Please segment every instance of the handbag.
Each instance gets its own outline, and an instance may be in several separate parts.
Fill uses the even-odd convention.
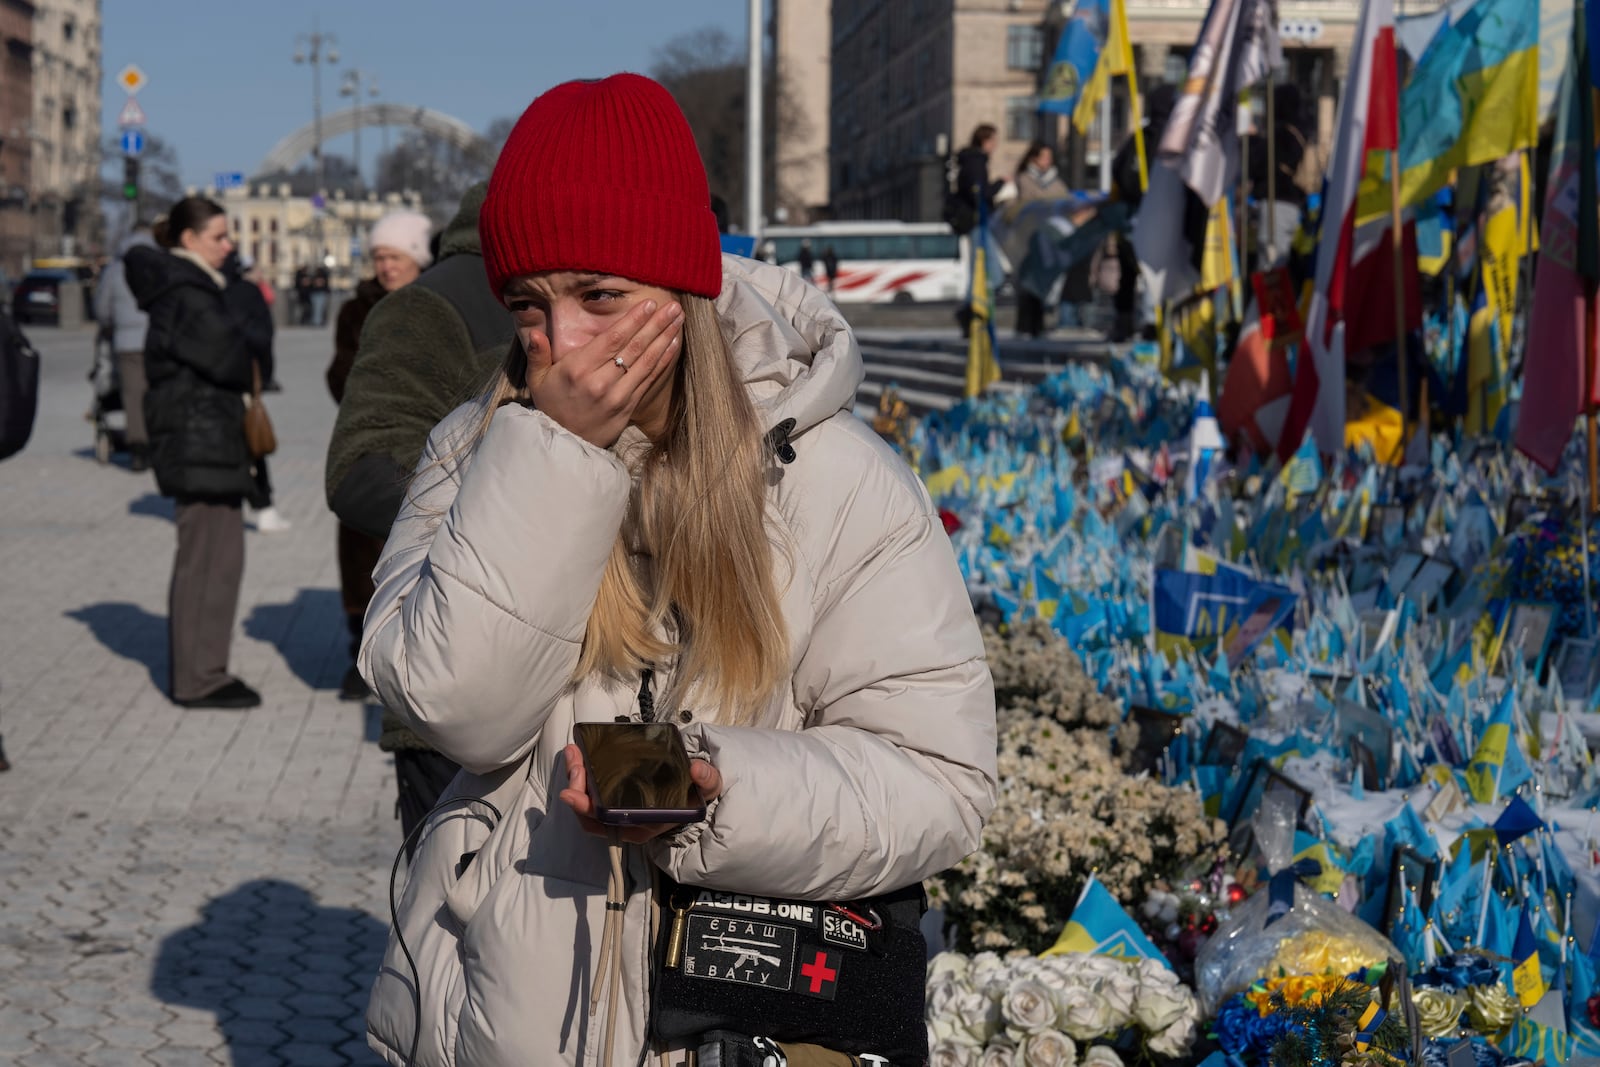
[[[254,365],[252,388],[244,413],[243,425],[247,448],[252,458],[259,459],[276,452],[277,444],[274,428],[263,403],[259,365]]]
[[[726,893],[683,886],[662,875],[658,891],[663,910],[653,958],[651,1032],[660,1042],[691,1040],[713,1031],[728,1031],[788,1044],[811,1045],[854,1056],[876,1056],[898,1067],[920,1067],[929,1056],[924,1015],[927,948],[920,926],[927,902],[920,883],[885,895],[847,903],[823,903]]]

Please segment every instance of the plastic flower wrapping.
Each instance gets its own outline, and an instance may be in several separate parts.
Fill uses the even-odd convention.
[[[993,953],[942,953],[929,962],[926,1016],[933,1065],[1019,1064],[1028,1067],[1108,1067],[1186,1056],[1197,1037],[1200,1019],[1196,998],[1168,967],[1151,960],[1126,961],[1105,956],[1068,953],[1042,958],[1027,956],[1004,959]]]

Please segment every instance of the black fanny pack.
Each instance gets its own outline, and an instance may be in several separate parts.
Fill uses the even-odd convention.
[[[660,930],[655,948],[651,1030],[654,1037],[665,1042],[684,1041],[721,1029],[791,1044],[808,1044],[855,1056],[875,1057],[897,1066],[923,1065],[929,1055],[924,1017],[927,947],[919,926],[927,904],[920,884],[857,902],[829,904],[714,892],[679,885],[662,875]]]

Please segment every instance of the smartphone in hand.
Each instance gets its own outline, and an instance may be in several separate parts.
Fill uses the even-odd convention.
[[[705,817],[705,806],[690,773],[690,760],[677,726],[671,723],[589,723],[575,724],[573,737],[584,759],[588,792],[598,822],[610,826],[662,825],[697,822]]]

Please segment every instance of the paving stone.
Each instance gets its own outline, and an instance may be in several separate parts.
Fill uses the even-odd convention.
[[[168,1045],[146,1053],[144,1058],[155,1067],[216,1067],[220,1063],[229,1061],[215,1059],[205,1050],[199,1048]]]
[[[32,1034],[34,1043],[38,1048],[67,1053],[85,1052],[98,1046],[102,1043],[93,1032],[88,1030],[64,1027],[51,1027]]]
[[[164,1041],[154,1028],[127,1023],[117,1023],[97,1028],[95,1032],[102,1042],[114,1048],[143,1051],[160,1046]]]
[[[349,1009],[340,996],[315,993],[301,993],[290,998],[285,1002],[296,1014],[315,1018],[334,1019],[341,1019],[349,1016]]]
[[[44,1014],[57,1026],[75,1029],[88,1030],[110,1025],[112,1019],[106,1013],[94,1007],[73,1003],[63,1003],[61,1006],[45,1010]]]
[[[292,1063],[299,1067],[347,1067],[348,1062],[345,1056],[335,1049],[319,1045],[289,1044],[278,1050],[286,1063]]]
[[[158,1027],[156,1031],[166,1045],[200,1049],[210,1049],[221,1045],[224,1040],[220,1030],[213,1020],[202,1023],[196,1022],[175,1022]]]

